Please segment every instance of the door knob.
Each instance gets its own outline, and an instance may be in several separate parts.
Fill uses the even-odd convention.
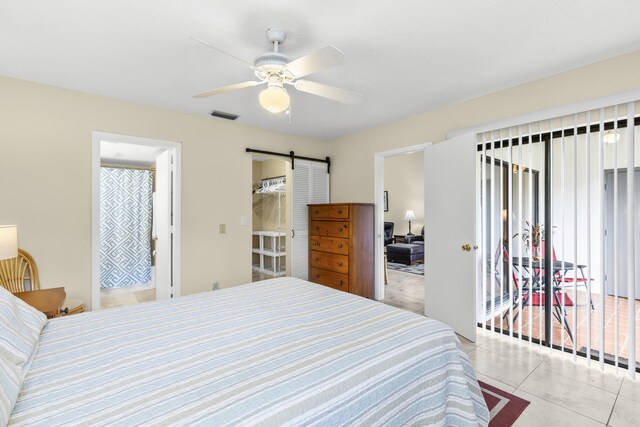
[[[478,249],[478,246],[476,245],[471,246],[470,244],[465,244],[460,248],[464,251],[471,251],[473,248],[474,250]]]

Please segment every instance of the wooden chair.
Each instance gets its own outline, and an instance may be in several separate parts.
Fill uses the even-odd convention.
[[[40,289],[39,282],[39,278],[37,266],[32,256],[26,250],[18,249],[18,257],[11,259],[0,261],[0,285],[11,292],[15,293],[36,290]],[[83,312],[85,310],[84,301],[68,298],[64,302],[61,310],[63,314],[74,314]]]

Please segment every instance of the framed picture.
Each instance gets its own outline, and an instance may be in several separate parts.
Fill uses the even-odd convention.
[[[384,212],[388,212],[388,191],[384,191],[383,196],[383,202]]]

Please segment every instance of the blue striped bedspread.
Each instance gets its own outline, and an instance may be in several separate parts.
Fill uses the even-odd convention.
[[[134,426],[138,425],[269,426],[333,426],[350,425],[375,426],[419,425],[460,426],[488,425],[489,415],[473,370],[454,332],[442,323],[379,303],[298,279],[280,278],[170,300],[80,314],[51,320],[43,330],[37,354],[27,374],[9,425],[39,425]]]

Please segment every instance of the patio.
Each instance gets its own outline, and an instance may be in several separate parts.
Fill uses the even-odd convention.
[[[601,317],[604,313],[604,345],[605,359],[613,360],[616,353],[615,322],[615,300],[613,296],[605,295],[604,302],[604,312],[602,314],[600,294],[592,294],[595,307],[592,311],[589,306],[588,292],[582,290],[577,290],[577,307],[566,307],[566,314],[569,326],[576,337],[576,350],[586,352],[588,336],[588,323],[591,318],[591,347],[592,355],[598,356],[601,349],[600,334]],[[544,335],[544,307],[524,307],[521,314],[513,324],[513,330],[517,333],[522,322],[522,335],[541,339]],[[618,298],[618,323],[617,354],[621,357],[620,362],[625,363],[629,353],[629,342],[627,333],[629,320],[628,313],[629,300],[625,298]],[[572,350],[574,345],[567,332],[556,318],[552,317],[553,344]],[[640,329],[640,301],[635,301],[635,315],[633,320],[636,324],[636,337],[638,337]],[[503,320],[503,314],[495,317],[495,326],[508,331],[509,325],[508,316]],[[640,353],[640,339],[636,339],[636,358]],[[577,326],[573,324],[573,310],[577,310]],[[569,296],[573,296],[573,289],[568,289]],[[640,361],[635,364],[640,368]]]

